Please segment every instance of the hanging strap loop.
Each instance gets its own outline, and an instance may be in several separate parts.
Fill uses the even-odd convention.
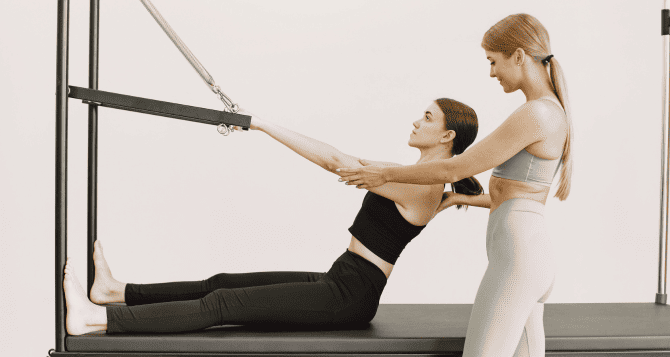
[[[179,50],[214,93],[216,94],[226,107],[226,111],[236,113],[239,111],[239,106],[230,99],[226,94],[222,92],[220,88],[215,82],[213,78],[192,53],[154,6],[150,0],[140,0],[141,2],[172,41]],[[228,135],[234,129],[231,127],[227,129],[226,134],[223,134],[220,130],[218,131],[224,135]]]

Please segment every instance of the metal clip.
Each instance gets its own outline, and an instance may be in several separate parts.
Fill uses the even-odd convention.
[[[217,130],[220,134],[224,136],[228,136],[231,132],[233,132],[232,126],[228,126],[228,125],[222,123],[217,126]]]
[[[239,108],[238,104],[232,102],[232,100],[224,93],[223,93],[218,85],[212,87],[212,89],[217,95],[227,108],[227,111],[234,113],[238,112]]]

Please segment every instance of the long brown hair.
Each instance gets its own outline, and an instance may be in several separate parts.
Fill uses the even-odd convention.
[[[536,61],[541,61],[553,53],[551,52],[549,35],[544,26],[533,16],[526,14],[513,14],[498,22],[487,31],[483,38],[481,45],[487,51],[503,53],[508,59],[519,47]],[[568,137],[566,141],[562,157],[563,164],[558,189],[555,196],[564,201],[570,192],[573,165],[571,148],[573,141],[573,127],[567,88],[562,68],[556,58],[552,57],[544,66],[550,65],[550,74],[553,90],[562,105],[566,115],[568,126]]]
[[[452,154],[457,155],[463,153],[468,146],[474,142],[478,132],[478,120],[475,111],[470,107],[453,99],[441,98],[434,101],[439,106],[445,117],[446,129],[456,131],[456,136],[453,141]],[[457,182],[451,183],[452,191],[469,195],[479,195],[484,193],[483,188],[477,179],[473,177],[468,177]],[[462,205],[457,205],[457,209],[462,208]]]

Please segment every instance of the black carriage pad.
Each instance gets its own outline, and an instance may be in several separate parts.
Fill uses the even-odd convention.
[[[335,327],[328,330],[298,329],[279,326],[221,326],[195,332],[175,334],[90,334],[79,336],[67,336],[67,350],[71,352],[119,352],[119,356],[125,353],[185,353],[227,355],[243,354],[282,355],[300,354],[307,355],[356,355],[360,354],[385,355],[407,354],[424,355],[459,355],[462,351],[472,304],[382,304],[372,322],[366,326]],[[654,354],[670,350],[670,306],[651,303],[606,303],[602,304],[545,304],[545,322],[547,355],[577,354],[581,355],[618,350],[620,354],[638,355],[643,351]]]

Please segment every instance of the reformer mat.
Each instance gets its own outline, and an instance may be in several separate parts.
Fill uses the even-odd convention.
[[[386,355],[461,355],[472,304],[381,304],[375,317],[369,325],[322,331],[287,329],[279,327],[257,326],[221,326],[195,332],[173,334],[91,334],[67,337],[66,344],[68,352],[102,352],[185,353],[236,354],[289,355],[293,354],[312,355],[355,355],[359,354]],[[546,304],[544,318],[547,355],[564,356],[581,355],[614,355],[670,355],[670,306],[651,303],[590,303],[586,304]]]

